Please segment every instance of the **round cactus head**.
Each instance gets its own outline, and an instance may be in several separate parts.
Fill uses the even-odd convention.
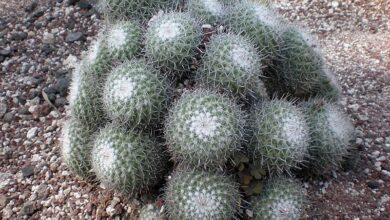
[[[294,180],[282,177],[279,177],[268,181],[262,196],[255,198],[252,205],[253,209],[254,219],[259,220],[266,220],[270,219],[281,220],[299,220],[301,216],[304,202],[305,198],[302,187],[296,182]]]
[[[105,41],[107,49],[111,59],[119,60],[121,61],[134,58],[141,50],[141,46],[142,30],[140,26],[135,23],[130,21],[124,22],[118,22],[109,27],[107,32],[105,36]]]
[[[150,18],[157,12],[160,10],[170,10],[175,8],[178,4],[178,0],[98,0],[97,6],[99,10],[105,14],[108,17],[112,19],[124,19],[131,18],[136,19],[140,21],[145,22]]]
[[[149,65],[143,60],[131,60],[114,69],[108,76],[104,86],[103,100],[106,111],[110,118],[118,122],[124,122],[133,127],[145,127],[154,122],[158,122],[167,103],[168,97],[168,83]]]
[[[355,137],[355,131],[353,125],[347,115],[342,112],[339,107],[320,99],[313,99],[306,103],[305,103],[309,118],[309,123],[311,131],[311,144],[309,151],[311,158],[311,166],[317,174],[324,174],[340,167],[341,163],[348,153],[352,146],[352,142]]]
[[[87,125],[93,129],[95,129],[102,124],[105,120],[104,113],[101,108],[101,98],[97,88],[100,83],[100,77],[93,72],[91,68],[88,64],[84,62],[76,66],[73,72],[69,95],[69,99],[70,109],[71,115],[76,119]]]
[[[192,61],[196,54],[196,49],[201,40],[201,27],[191,15],[187,13],[172,12],[167,14],[157,15],[151,20],[150,25],[145,36],[145,46],[146,56],[164,71],[179,74],[190,69]]]
[[[70,170],[80,176],[84,178],[91,178],[91,172],[90,155],[92,147],[90,142],[93,131],[87,126],[80,121],[72,118],[63,125],[62,132],[61,153],[63,160]]]
[[[217,0],[189,0],[188,3],[188,9],[190,13],[204,22],[210,24],[215,24],[221,22],[226,12],[226,11],[223,5]]]
[[[244,37],[233,34],[220,34],[212,37],[207,47],[207,52],[203,59],[203,64],[199,71],[198,71],[196,79],[199,84],[203,84],[209,87],[222,89],[242,97],[250,95],[259,96],[261,97],[266,95],[265,89],[259,77],[260,77],[262,73],[261,58],[254,45]]]
[[[104,36],[103,32],[102,32],[98,34],[97,38],[93,40],[87,51],[83,54],[83,58],[81,62],[90,69],[90,71],[100,77],[107,71],[109,70],[110,66],[111,58],[110,58],[108,53],[107,52],[107,47],[105,43],[104,42]]]
[[[301,109],[293,105],[293,103],[282,100],[271,100],[273,101],[263,103],[259,106],[255,107],[252,113],[252,125],[253,134],[250,145],[253,156],[254,163],[264,166],[271,174],[280,174],[285,171],[289,172],[290,168],[295,167],[304,160],[308,149],[310,138],[309,133],[309,129],[306,118]]]
[[[93,170],[96,174],[97,178],[106,186],[121,191],[129,193],[135,193],[146,190],[156,185],[161,178],[165,168],[166,159],[161,146],[149,137],[129,131],[123,129],[109,125],[100,131],[96,138],[92,152],[92,164]]]
[[[161,209],[156,206],[157,205],[151,204],[147,204],[141,209],[139,217],[139,220],[166,220],[166,219],[162,212],[161,214]]]
[[[165,197],[167,212],[170,219],[175,220],[220,220],[233,219],[236,211],[238,209],[240,196],[238,189],[238,185],[228,177],[220,174],[196,171],[177,171],[168,182],[168,185],[165,192]]]
[[[239,150],[243,131],[243,115],[238,106],[227,98],[216,93],[206,90],[198,90],[184,94],[177,102],[173,108],[166,122],[165,132],[165,136],[168,142],[168,148],[172,155],[175,161],[184,163],[192,166],[207,167],[210,165],[223,165],[232,154]]]
[[[280,47],[279,49],[280,40],[278,28],[280,23],[275,14],[271,9],[262,4],[258,2],[250,1],[243,1],[242,3],[232,4],[226,17],[226,23],[231,31],[238,33],[250,39],[255,43],[257,47],[262,49],[262,53],[268,58],[272,59],[279,53]]]

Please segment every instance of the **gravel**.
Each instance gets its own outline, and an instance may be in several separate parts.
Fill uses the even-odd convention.
[[[65,118],[67,88],[69,84],[70,72],[66,69],[76,62],[96,34],[101,22],[95,10],[89,6],[90,1],[48,0],[24,1],[0,1],[0,74],[2,78],[0,89],[0,179],[0,219],[84,219],[121,218],[134,219],[143,201],[115,193],[105,189],[100,185],[87,183],[71,174],[61,160],[59,152],[59,140],[60,128]],[[390,117],[390,29],[390,0],[356,0],[336,1],[308,0],[276,0],[274,6],[288,20],[302,22],[308,31],[316,35],[323,50],[326,62],[341,84],[344,97],[341,103],[352,119],[358,131],[357,150],[340,171],[334,172],[332,179],[309,179],[304,182],[309,198],[303,218],[318,219],[390,219]]]

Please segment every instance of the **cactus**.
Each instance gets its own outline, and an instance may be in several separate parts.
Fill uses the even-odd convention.
[[[262,73],[261,58],[253,44],[241,36],[233,34],[221,34],[212,37],[207,47],[207,52],[203,59],[203,64],[197,73],[196,80],[199,84],[203,84],[212,88],[220,88],[233,94],[244,98],[249,95],[257,97],[261,97],[266,96],[265,88],[259,78]]]
[[[91,72],[100,77],[107,71],[109,70],[111,60],[107,51],[107,46],[105,43],[105,38],[103,32],[102,32],[100,33],[99,33],[96,39],[92,41],[91,45],[89,46],[88,50],[84,55],[82,61],[83,65],[89,68]]]
[[[190,13],[204,22],[210,24],[214,24],[219,23],[222,21],[224,14],[225,16],[226,11],[222,4],[216,0],[189,0],[188,3],[188,9]]]
[[[306,107],[307,113],[309,117],[309,123],[311,131],[311,144],[309,151],[311,158],[309,167],[313,168],[316,173],[321,174],[326,174],[330,171],[339,168],[343,160],[347,155],[352,146],[351,144],[355,137],[355,133],[354,128],[349,118],[341,111],[339,107],[334,104],[331,104],[321,99],[314,99],[304,104]]]
[[[273,100],[255,107],[252,113],[252,125],[253,135],[250,142],[251,152],[255,164],[258,164],[265,167],[270,174],[280,174],[285,171],[289,172],[290,168],[295,167],[302,162],[307,154],[310,139],[309,132],[309,128],[307,124],[307,120],[304,114],[299,107],[295,106],[290,102],[283,100]]]
[[[111,119],[117,122],[124,122],[133,127],[145,127],[155,122],[158,122],[167,104],[168,98],[168,84],[151,66],[147,64],[145,60],[139,60],[131,60],[117,67],[109,74],[105,84],[103,96],[103,102],[107,113]]]
[[[231,155],[239,150],[243,131],[243,115],[238,106],[227,98],[211,91],[201,89],[189,93],[185,93],[177,102],[171,111],[166,123],[165,134],[168,144],[168,148],[176,162],[182,162],[189,165],[201,167],[202,166],[206,168],[212,165],[223,165]]]
[[[81,121],[70,118],[64,125],[62,129],[61,146],[61,153],[63,160],[70,170],[82,177],[88,179],[91,177],[91,171],[90,155],[92,147],[90,142],[91,136],[94,132],[89,127],[84,125]]]
[[[167,182],[167,187],[165,191],[165,198],[168,217],[173,220],[220,220],[233,219],[236,211],[238,209],[240,196],[238,189],[238,185],[228,177],[220,174],[196,171],[178,171],[173,174],[171,179]]]
[[[124,22],[118,22],[114,24],[109,29],[105,37],[106,47],[110,56],[110,59],[120,60],[121,61],[134,58],[141,50],[141,45],[142,31],[141,27],[137,24],[130,21]]]
[[[126,130],[118,126],[108,125],[100,131],[96,138],[92,152],[92,167],[97,177],[103,185],[120,191],[132,194],[144,191],[156,185],[164,173],[166,160],[163,151],[162,146],[149,137],[141,134]]]
[[[278,66],[279,70],[277,72],[282,84],[286,87],[286,92],[296,97],[308,98],[317,94],[325,96],[329,95],[337,99],[338,94],[338,90],[335,86],[328,72],[324,69],[322,57],[316,47],[316,43],[306,34],[293,28],[287,28],[282,34],[283,43],[280,62]]]
[[[278,27],[279,27],[280,23],[275,14],[271,9],[258,2],[248,1],[243,1],[242,3],[232,4],[230,8],[225,22],[230,30],[236,33],[238,33],[250,39],[260,48],[263,55],[268,59],[272,59],[276,57],[279,53],[280,39]]]
[[[188,13],[173,12],[161,15],[158,15],[152,20],[145,36],[145,48],[146,56],[158,66],[162,71],[172,73],[174,72],[179,75],[184,72],[189,70],[192,62],[196,54],[196,49],[201,40],[201,27],[195,19]]]
[[[175,8],[179,2],[178,0],[98,0],[97,4],[100,11],[106,14],[109,18],[118,19],[123,19],[130,18],[137,19],[144,22],[148,19],[154,14],[160,10],[170,10]]]
[[[147,204],[142,208],[139,216],[139,220],[166,220],[166,219],[163,214],[162,214],[160,209],[158,208],[153,204]]]
[[[270,179],[267,184],[263,193],[260,197],[254,199],[252,206],[253,206],[253,212],[255,220],[266,220],[270,219],[279,220],[299,220],[301,216],[304,202],[305,198],[302,187],[296,182],[294,180],[283,177],[278,177],[280,178]]]
[[[90,66],[89,67],[85,61],[80,64],[78,64],[73,72],[69,95],[70,112],[73,117],[78,120],[90,127],[94,129],[101,125],[105,120],[105,116],[100,106],[102,105],[100,95],[97,88],[99,87],[100,81],[100,77],[94,73]]]

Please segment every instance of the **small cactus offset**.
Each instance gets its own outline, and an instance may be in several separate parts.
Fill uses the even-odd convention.
[[[252,130],[253,134],[250,143],[251,153],[255,164],[259,164],[268,170],[272,174],[280,174],[284,172],[289,172],[291,168],[296,167],[303,162],[308,150],[310,140],[308,123],[305,116],[301,109],[289,102],[284,100],[272,100],[254,108],[251,116]]]
[[[310,38],[309,36],[293,28],[287,28],[282,34],[283,43],[281,55],[284,59],[280,59],[280,65],[278,65],[278,71],[276,71],[279,75],[281,82],[286,88],[286,92],[296,97],[308,98],[317,94],[321,94],[324,96],[330,96],[329,98],[337,99],[338,93],[336,86],[332,80],[330,75],[324,68],[323,60],[314,42]]]
[[[228,98],[211,91],[202,89],[184,94],[177,102],[171,111],[166,123],[165,134],[168,144],[168,148],[171,153],[174,160],[180,162],[193,166],[204,167],[223,165],[231,155],[239,150],[242,139],[244,118],[243,114],[237,105],[228,99]]]
[[[97,38],[93,41],[88,49],[84,55],[82,60],[81,62],[83,66],[88,67],[89,71],[94,74],[100,77],[107,71],[109,70],[110,66],[110,60],[111,62],[109,55],[107,51],[107,46],[105,43],[105,37],[103,33],[99,33]]]
[[[69,95],[69,99],[70,109],[71,115],[77,120],[79,120],[83,123],[92,128],[96,128],[100,126],[105,120],[104,113],[101,108],[102,104],[100,94],[98,89],[100,82],[100,77],[94,73],[90,66],[85,63],[80,63],[82,64],[78,64],[73,72]]]
[[[157,71],[143,60],[135,59],[124,63],[113,70],[108,76],[105,83],[103,95],[103,102],[107,113],[110,118],[117,122],[125,123],[131,127],[138,127],[143,128],[150,125],[151,123],[158,122],[161,118],[168,101],[168,94],[169,86],[165,79],[161,77]]]
[[[139,216],[139,220],[166,220],[165,216],[164,215],[161,211],[161,209],[157,207],[153,204],[147,204],[142,208]]]
[[[111,59],[122,61],[128,59],[132,59],[141,52],[142,31],[141,27],[137,24],[130,21],[124,22],[119,22],[112,25],[108,30],[105,36],[105,41],[107,49]]]
[[[155,16],[150,22],[150,25],[145,35],[145,51],[148,58],[155,63],[155,65],[165,72],[180,75],[185,71],[189,71],[194,58],[197,52],[196,51],[198,44],[200,43],[202,34],[200,25],[197,20],[187,13],[174,12]]]
[[[271,179],[268,181],[264,191],[260,197],[254,199],[252,203],[254,218],[256,220],[267,220],[271,219],[276,220],[299,220],[302,214],[303,207],[305,199],[304,198],[303,188],[294,180],[283,177],[278,177],[280,178]]]
[[[232,4],[226,17],[225,22],[231,31],[242,35],[250,39],[255,43],[257,47],[261,49],[262,54],[269,60],[275,58],[279,54],[280,46],[280,41],[279,30],[278,30],[280,23],[279,19],[275,16],[275,12],[266,6],[257,2],[246,0],[239,4]],[[266,63],[269,64],[270,61]]]
[[[259,77],[261,76],[262,72],[261,57],[252,43],[245,38],[241,36],[233,34],[221,34],[212,37],[207,47],[207,52],[203,59],[203,64],[197,73],[196,80],[199,84],[203,84],[209,87],[222,89],[240,97],[253,96],[261,97],[266,96],[265,88]]]
[[[168,183],[165,193],[165,198],[168,218],[174,220],[220,220],[233,219],[238,208],[239,208],[240,196],[238,189],[238,185],[227,176],[220,174],[196,171],[177,171],[172,176]]]
[[[91,169],[90,156],[92,148],[90,141],[94,131],[80,121],[72,118],[65,123],[62,129],[62,134],[61,138],[62,140],[61,149],[61,153],[63,160],[71,171],[84,178],[88,179],[92,176]]]
[[[217,0],[189,0],[188,2],[188,6],[187,6],[190,13],[191,14],[200,19],[203,23],[214,24],[220,23],[225,15],[226,11],[226,10],[223,5]]]
[[[154,186],[162,179],[165,169],[166,158],[162,148],[159,144],[146,135],[135,133],[113,125],[108,125],[97,134],[92,153],[92,167],[98,179],[107,187],[132,194],[144,191]]]
[[[334,104],[331,104],[321,99],[314,99],[304,104],[309,117],[309,123],[311,131],[311,144],[309,151],[311,158],[309,167],[313,169],[316,173],[325,175],[330,171],[334,170],[340,167],[341,163],[348,153],[352,146],[352,142],[355,137],[355,131],[352,123],[348,117],[341,111],[339,107]]]

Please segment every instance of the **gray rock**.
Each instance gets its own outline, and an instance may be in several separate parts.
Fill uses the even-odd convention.
[[[33,214],[37,210],[32,201],[28,201],[24,203],[23,206],[20,211],[19,215],[22,216],[29,216]]]
[[[5,57],[10,55],[11,54],[11,50],[9,49],[1,49],[0,51],[0,55]]]
[[[22,167],[22,171],[21,169],[23,176],[23,177],[27,178],[33,175],[34,173],[34,167],[32,166],[27,166],[23,168]]]
[[[66,105],[67,103],[67,99],[63,97],[59,97],[61,98],[57,98],[55,101],[55,106],[57,107],[61,107]]]
[[[70,83],[70,79],[66,77],[62,77],[62,79],[61,77],[53,87],[60,95],[62,97],[66,97],[68,92],[68,90]]]
[[[45,33],[43,36],[42,42],[45,44],[53,44],[55,40],[55,38],[54,34],[50,33]]]
[[[31,139],[30,140],[36,137],[38,133],[38,128],[36,127],[32,128],[27,132],[27,139]]]
[[[380,187],[380,183],[377,181],[368,181],[367,184],[367,186],[371,188],[372,189],[378,189]]]
[[[7,104],[5,103],[0,103],[0,118],[2,118],[5,114],[7,111]]]
[[[26,39],[27,37],[27,33],[23,32],[12,32],[11,35],[11,40],[17,41],[21,41]]]
[[[83,40],[84,36],[85,35],[81,32],[71,32],[67,34],[65,41],[69,43],[71,43],[77,41]]]
[[[30,3],[24,8],[25,12],[30,13],[35,10],[35,9],[38,5],[38,2],[35,0]]]
[[[9,198],[4,195],[0,195],[0,209],[4,208],[9,202],[10,200],[10,198]]]
[[[3,118],[4,122],[11,123],[13,121],[14,117],[14,113],[10,112],[9,112],[5,114]]]

